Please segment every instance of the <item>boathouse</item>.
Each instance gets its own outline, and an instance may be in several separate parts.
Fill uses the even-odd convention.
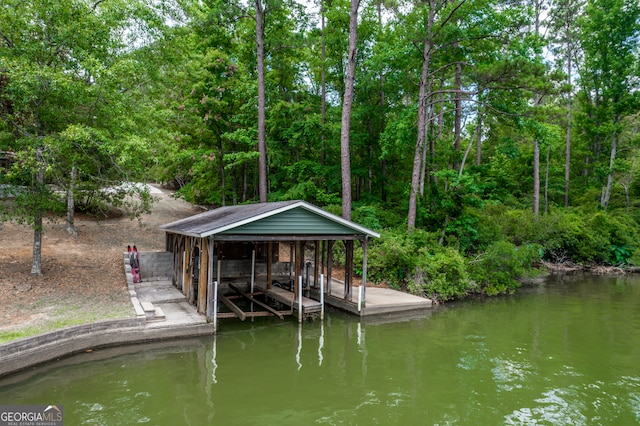
[[[247,316],[279,315],[283,313],[257,300],[254,295],[261,292],[279,304],[286,305],[291,311],[298,309],[300,315],[313,313],[319,305],[313,302],[319,294],[333,305],[353,308],[356,304],[364,305],[367,296],[364,285],[355,296],[353,290],[354,256],[354,243],[360,244],[363,250],[362,281],[366,283],[367,259],[367,246],[371,238],[378,238],[379,234],[306,202],[296,200],[243,205],[226,206],[161,226],[166,234],[166,250],[173,254],[173,267],[172,282],[201,313],[210,316],[212,312],[217,312],[218,300],[231,309],[229,313],[243,319]],[[344,254],[344,277],[340,276],[344,288],[332,295],[333,269],[333,253],[338,250]],[[230,294],[247,299],[261,306],[266,310],[247,313],[231,300]]]

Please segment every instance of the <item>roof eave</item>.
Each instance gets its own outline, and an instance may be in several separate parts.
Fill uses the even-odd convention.
[[[245,219],[233,223],[200,233],[186,232],[178,232],[167,229],[168,225],[164,225],[159,228],[166,232],[170,232],[200,238],[205,238],[243,226],[286,211],[300,207],[312,212],[329,220],[333,221],[353,230],[363,234],[369,237],[380,238],[380,234],[341,217],[328,212],[322,209],[304,201],[298,201],[266,212],[258,215],[249,217]],[[172,223],[177,225],[180,221]]]

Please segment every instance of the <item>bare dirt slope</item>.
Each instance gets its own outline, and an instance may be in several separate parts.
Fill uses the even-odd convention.
[[[0,224],[0,342],[30,334],[47,331],[68,325],[84,323],[109,318],[119,318],[135,315],[128,295],[122,262],[122,253],[128,245],[136,245],[139,251],[164,250],[164,233],[157,227],[202,211],[188,203],[174,198],[172,192],[153,186],[153,195],[158,198],[150,215],[144,215],[139,222],[123,216],[101,220],[81,215],[76,216],[77,238],[71,237],[65,229],[65,221],[60,219],[54,223],[45,222],[42,253],[42,277],[30,275],[33,244],[33,231],[30,227],[9,223]]]

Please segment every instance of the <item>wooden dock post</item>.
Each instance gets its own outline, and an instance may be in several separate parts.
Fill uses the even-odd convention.
[[[217,272],[217,279],[214,283],[214,321],[214,334],[217,333],[217,329],[218,297],[218,287],[220,282],[221,276],[221,261],[219,257],[218,257],[216,274]]]
[[[303,279],[302,275],[299,275],[298,296],[298,322],[301,323],[303,318],[302,313],[302,285]]]
[[[217,324],[218,302],[218,281],[214,282],[213,303],[213,316],[214,334],[217,334]]]
[[[211,320],[213,316],[213,304],[212,300],[213,296],[213,282],[208,280],[207,285],[207,295],[208,295],[207,299],[208,303],[207,304],[206,315],[209,320]]]
[[[320,274],[320,297],[321,311],[320,318],[322,322],[324,319],[324,274]]]
[[[252,251],[251,275],[250,290],[250,294],[253,295],[254,291],[255,279],[255,275],[256,255],[256,251],[254,248]],[[252,313],[254,309],[254,305],[252,301],[250,307]]]
[[[256,249],[252,250],[252,254],[251,273],[251,278],[250,293],[252,294],[254,293],[255,275],[256,255],[256,251],[254,250]]]

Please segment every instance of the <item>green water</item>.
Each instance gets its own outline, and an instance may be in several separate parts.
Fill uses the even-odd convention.
[[[622,425],[640,424],[640,277],[580,277],[552,277],[547,283],[511,296],[448,305],[416,319],[363,321],[331,311],[324,323],[307,323],[300,329],[295,321],[263,320],[251,322],[223,321],[218,337],[109,349],[72,357],[0,381],[0,404],[60,404],[64,406],[66,424],[125,425],[143,423],[154,425],[299,425],[306,424],[411,425],[452,424],[475,425],[525,424]]]

